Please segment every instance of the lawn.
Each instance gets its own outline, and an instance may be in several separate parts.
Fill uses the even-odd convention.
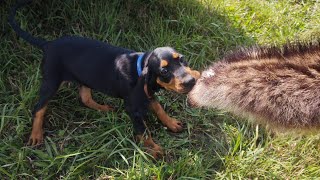
[[[198,109],[193,109],[187,105],[185,96],[163,91],[159,93],[158,99],[170,115],[184,122],[184,131],[178,134],[167,131],[151,113],[147,122],[154,138],[166,151],[165,158],[155,162],[148,154],[144,153],[142,146],[133,142],[132,125],[128,116],[124,111],[121,100],[107,97],[95,91],[94,97],[98,102],[112,105],[119,108],[116,112],[102,113],[83,107],[80,103],[76,84],[65,85],[61,87],[57,95],[50,101],[45,123],[45,141],[43,145],[36,147],[25,146],[31,131],[31,111],[38,98],[38,92],[41,75],[40,71],[41,51],[18,38],[7,23],[8,8],[14,4],[15,0],[7,0],[0,3],[0,151],[0,179],[187,179],[308,179],[320,177],[320,134],[299,136],[291,134],[287,135],[275,135],[261,127],[222,111]],[[139,51],[148,51],[160,46],[172,46],[184,55],[192,67],[201,70],[214,61],[218,60],[227,52],[237,47],[255,44],[279,45],[289,41],[310,39],[320,36],[320,2],[316,0],[216,0],[114,0],[78,1],[74,0],[62,1],[36,0],[31,4],[19,11],[17,18],[21,26],[36,36],[51,40],[64,35],[78,35],[96,39]]]

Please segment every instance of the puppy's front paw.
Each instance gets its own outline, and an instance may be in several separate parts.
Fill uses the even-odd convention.
[[[182,122],[175,119],[176,118],[171,118],[166,125],[171,131],[177,133],[177,132],[181,132],[183,129]]]
[[[37,131],[39,132],[32,132],[28,142],[27,145],[29,145],[33,146],[41,144],[43,141],[43,132],[41,131]]]

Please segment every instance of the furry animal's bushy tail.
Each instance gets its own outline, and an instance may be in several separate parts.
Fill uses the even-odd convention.
[[[189,103],[195,106],[216,108],[226,110],[260,123],[265,124],[274,129],[282,130],[293,129],[309,129],[320,128],[320,41],[313,43],[308,43],[288,44],[280,48],[272,47],[268,48],[262,47],[245,48],[226,57],[221,61],[215,63],[202,73],[201,77],[197,82],[193,89],[189,94]]]
[[[18,35],[19,36],[31,44],[39,48],[42,48],[44,44],[46,44],[47,41],[41,38],[37,38],[33,36],[27,32],[21,29],[21,27],[16,23],[15,19],[16,11],[20,8],[32,2],[31,0],[27,0],[25,1],[18,1],[16,5],[12,7],[9,16],[9,20],[8,18],[9,23],[14,30]]]

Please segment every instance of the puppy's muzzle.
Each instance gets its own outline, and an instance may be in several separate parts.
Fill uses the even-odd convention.
[[[196,82],[196,79],[189,75],[184,78],[183,79],[181,83],[181,87],[183,88],[184,93],[187,93],[191,91],[194,86]]]
[[[189,76],[187,77],[189,78],[185,79],[184,80],[182,83],[183,88],[187,90],[188,92],[191,91],[191,90],[195,84],[196,82],[195,78],[191,77],[193,76]]]

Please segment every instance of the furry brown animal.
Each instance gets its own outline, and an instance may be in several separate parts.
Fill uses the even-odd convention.
[[[197,82],[192,91],[189,93],[188,100],[191,105],[202,107],[209,107],[226,110],[236,114],[273,127],[281,129],[312,129],[320,126],[320,40],[312,43],[293,43],[284,45],[282,48],[272,47],[261,47],[257,46],[249,48],[244,48],[234,52],[223,59],[215,63],[202,73],[201,77]]]

